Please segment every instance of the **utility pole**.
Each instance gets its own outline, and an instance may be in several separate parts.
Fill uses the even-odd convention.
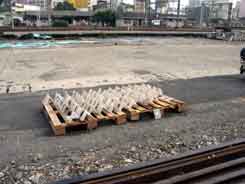
[[[180,27],[179,26],[180,12],[180,2],[181,4],[180,0],[178,0],[177,11],[177,17],[176,28]]]
[[[48,23],[50,26],[52,22],[51,21],[52,7],[52,0],[47,0],[47,7],[48,19]]]
[[[13,13],[14,9],[13,11],[13,5],[15,5],[15,0],[11,0],[10,3],[10,7],[11,21],[11,27],[13,31],[14,27],[14,11]]]
[[[203,2],[201,5],[200,16],[199,25],[201,29],[203,25],[203,22],[204,10],[205,6]]]
[[[150,10],[150,0],[144,0],[145,4],[145,23],[148,27],[150,24],[149,20]]]
[[[228,24],[230,27],[231,23],[231,21],[232,17],[231,19],[232,13],[232,7],[233,3],[228,3]]]

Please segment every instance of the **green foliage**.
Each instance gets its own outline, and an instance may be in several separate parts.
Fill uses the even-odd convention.
[[[73,7],[73,5],[66,1],[62,2],[64,3],[59,2],[55,8],[54,9],[54,10],[58,10],[62,11],[63,10],[67,10],[72,11],[76,9]]]
[[[9,6],[5,4],[7,3],[4,2],[4,0],[0,0],[0,12],[4,12],[9,11]]]
[[[103,26],[107,25],[108,26],[112,26],[114,27],[116,23],[116,13],[114,11],[110,10],[106,10],[102,11],[98,11],[94,14],[93,18],[95,22],[103,24],[101,25]]]
[[[68,27],[68,22],[63,20],[55,20],[54,22],[53,20],[52,26],[55,27]]]

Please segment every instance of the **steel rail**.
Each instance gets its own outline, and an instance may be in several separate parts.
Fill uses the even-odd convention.
[[[235,172],[240,171],[245,168],[245,157],[237,159],[233,160],[220,164],[209,167],[199,170],[189,173],[172,177],[173,178],[168,178],[168,180],[166,180],[154,183],[155,184],[178,184],[183,183],[187,184],[191,183],[195,183],[196,179],[199,183],[203,183],[203,184],[208,182],[210,184],[218,182],[220,179],[217,178],[222,177],[222,181],[226,181],[233,177]],[[234,173],[231,176],[230,173]]]
[[[243,164],[244,160],[234,161],[245,156],[245,140],[241,140],[229,144],[225,144],[196,152],[187,154],[167,160],[163,159],[133,167],[114,171],[96,174],[89,176],[73,178],[74,179],[57,182],[55,184],[95,184],[99,183],[114,184],[149,183],[153,183],[162,180],[162,181],[173,178],[177,175],[189,178],[187,174],[192,174],[198,171],[203,172],[203,175],[208,174],[206,169],[211,170],[216,167],[218,168],[224,165],[223,164],[240,162],[243,161],[237,165]]]

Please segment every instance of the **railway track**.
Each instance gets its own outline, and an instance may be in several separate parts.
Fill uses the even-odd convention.
[[[186,154],[166,160],[163,159],[137,165],[129,168],[119,169],[109,172],[100,173],[82,177],[78,177],[62,181],[57,182],[54,184],[126,184],[133,184],[137,183],[144,184],[193,184],[197,183],[202,184],[244,183],[245,183],[245,139],[213,147],[199,151]]]

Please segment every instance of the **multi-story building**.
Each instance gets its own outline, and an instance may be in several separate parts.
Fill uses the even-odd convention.
[[[228,0],[207,0],[204,2],[208,3],[206,4],[209,8],[209,18],[212,19],[218,19],[229,20],[231,18],[232,8],[232,2],[231,2]]]
[[[109,5],[107,1],[105,0],[98,0],[95,5],[92,6],[93,11],[98,11],[105,10],[109,8]]]
[[[155,9],[157,13],[165,13],[166,9],[168,6],[168,0],[156,0],[155,3]]]
[[[145,0],[134,0],[134,6],[135,12],[140,13],[145,13]]]
[[[52,0],[51,7],[53,8],[57,6],[59,2],[60,3],[64,3],[65,0]]]
[[[110,8],[116,10],[120,3],[120,0],[110,0]]]
[[[232,11],[232,18],[235,20],[239,18],[240,6],[241,4],[240,3],[242,2],[238,1],[237,1],[235,6],[234,7]]]
[[[245,18],[245,0],[241,0],[240,4],[239,13],[239,18]]]
[[[199,0],[189,0],[189,7],[193,8],[198,7],[202,6],[201,5],[201,1]]]
[[[29,5],[39,6],[42,10],[46,10],[48,7],[48,0],[15,0],[16,3],[24,4]]]
[[[230,0],[203,0],[204,3],[213,4],[226,3],[228,3],[232,1]]]

